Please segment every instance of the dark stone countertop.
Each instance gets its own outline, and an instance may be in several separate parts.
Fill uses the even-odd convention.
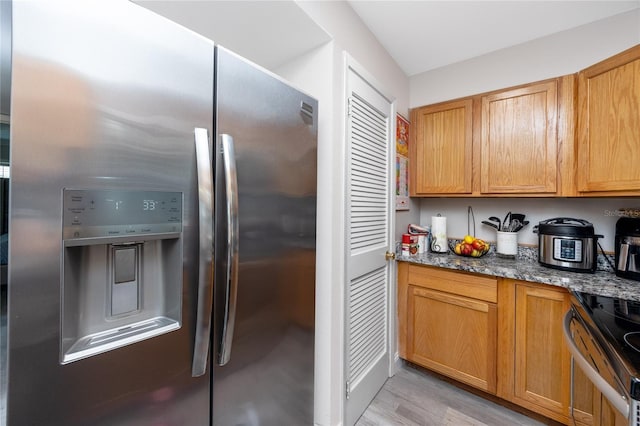
[[[629,300],[640,301],[640,281],[635,281],[618,277],[611,271],[597,271],[593,274],[558,270],[542,266],[538,262],[527,259],[505,259],[491,252],[480,258],[463,257],[451,253],[447,254],[427,253],[416,255],[396,255],[398,261],[494,276],[552,285],[566,288],[573,291],[584,292],[597,295],[613,297]]]

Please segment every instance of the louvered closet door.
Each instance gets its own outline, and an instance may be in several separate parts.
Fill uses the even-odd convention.
[[[388,378],[389,370],[388,328],[389,296],[389,263],[385,258],[385,252],[390,249],[391,189],[391,103],[350,69],[348,80],[348,164],[347,195],[348,199],[347,232],[348,241],[347,258],[346,323],[346,425],[353,425]]]

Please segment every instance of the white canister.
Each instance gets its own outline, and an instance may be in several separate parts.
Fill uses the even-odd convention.
[[[421,254],[425,252],[426,239],[426,235],[420,234],[418,236],[418,254]]]
[[[431,224],[431,252],[444,253],[448,252],[447,227],[447,221],[446,217],[440,216],[433,216]]]
[[[497,236],[496,253],[498,254],[510,256],[516,256],[518,251],[517,236],[517,232],[507,232],[497,231]]]

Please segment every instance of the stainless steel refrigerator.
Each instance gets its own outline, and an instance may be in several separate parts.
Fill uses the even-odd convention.
[[[2,15],[12,14],[12,48],[10,68],[3,60],[3,75],[10,71],[10,110],[2,112],[9,130],[8,166],[2,165],[9,181],[9,202],[2,214],[8,216],[6,289],[3,293],[2,374],[2,417],[8,426],[36,425],[93,426],[136,425],[311,425],[313,418],[317,102],[270,73],[182,27],[128,1],[95,2],[2,2]]]

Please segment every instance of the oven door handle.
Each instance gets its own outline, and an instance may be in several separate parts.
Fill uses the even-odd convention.
[[[569,310],[564,317],[563,326],[563,334],[569,350],[575,361],[584,373],[597,388],[625,418],[629,418],[629,412],[630,408],[625,396],[621,394],[615,389],[605,380],[600,375],[586,359],[573,340],[570,327],[571,322],[573,318],[572,310]]]

